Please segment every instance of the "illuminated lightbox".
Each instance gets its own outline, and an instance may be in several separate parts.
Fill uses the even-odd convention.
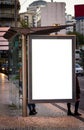
[[[52,36],[43,36],[39,35],[35,36],[36,35],[32,35],[29,37],[28,54],[28,102],[57,102],[64,101],[62,102],[69,100],[69,101],[73,101],[75,97],[75,71],[74,64],[75,64],[74,60],[75,40],[75,36]]]

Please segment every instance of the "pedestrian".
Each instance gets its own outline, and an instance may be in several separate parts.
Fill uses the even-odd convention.
[[[75,106],[74,115],[71,111],[71,103],[67,103],[67,106],[68,110],[67,115],[71,115],[74,116],[72,115],[79,116],[81,115],[78,111],[80,99],[80,88],[78,78],[76,74],[76,99]]]
[[[33,103],[29,103],[31,104],[28,104],[29,111],[29,115],[36,115],[37,114],[36,109],[36,105]]]

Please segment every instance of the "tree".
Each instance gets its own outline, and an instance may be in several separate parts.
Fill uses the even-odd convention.
[[[73,32],[69,32],[66,34],[73,35],[73,34],[76,35],[76,43],[77,47],[84,45],[84,35],[79,33],[75,31]]]
[[[81,67],[82,65],[84,70],[84,50],[82,49],[80,49],[80,54],[81,62],[80,60]]]
[[[24,19],[20,21],[21,27],[27,28],[28,27],[29,27],[28,21],[27,23]]]

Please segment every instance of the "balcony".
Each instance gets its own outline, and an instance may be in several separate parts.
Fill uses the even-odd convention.
[[[0,19],[9,18],[14,18],[14,14],[8,13],[0,13]]]
[[[15,15],[11,13],[0,13],[0,21],[13,20],[15,19]],[[19,19],[19,14],[18,16],[18,21]]]
[[[2,1],[0,0],[0,9],[5,8],[5,9],[8,8],[15,8],[15,7],[17,3],[17,9],[20,9],[20,3],[18,1],[12,0],[9,1],[7,0]]]

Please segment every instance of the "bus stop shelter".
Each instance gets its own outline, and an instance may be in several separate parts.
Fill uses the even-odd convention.
[[[48,35],[52,33],[58,34],[56,33],[63,29],[67,28],[69,26],[74,26],[72,25],[61,25],[59,26],[53,26],[39,27],[23,28],[16,27],[12,27],[8,29],[4,35],[4,38],[7,39],[9,40],[7,41],[9,41],[19,34],[20,36],[21,34],[22,40],[22,70],[23,80],[22,78],[23,86],[23,90],[22,94],[23,92],[22,107],[22,114],[24,117],[27,116],[27,91],[26,93],[27,87],[27,76],[26,78],[27,74],[27,68],[26,63],[27,65],[26,60],[26,52],[27,54],[26,49],[26,44],[28,44],[29,40],[29,36],[32,35]]]

